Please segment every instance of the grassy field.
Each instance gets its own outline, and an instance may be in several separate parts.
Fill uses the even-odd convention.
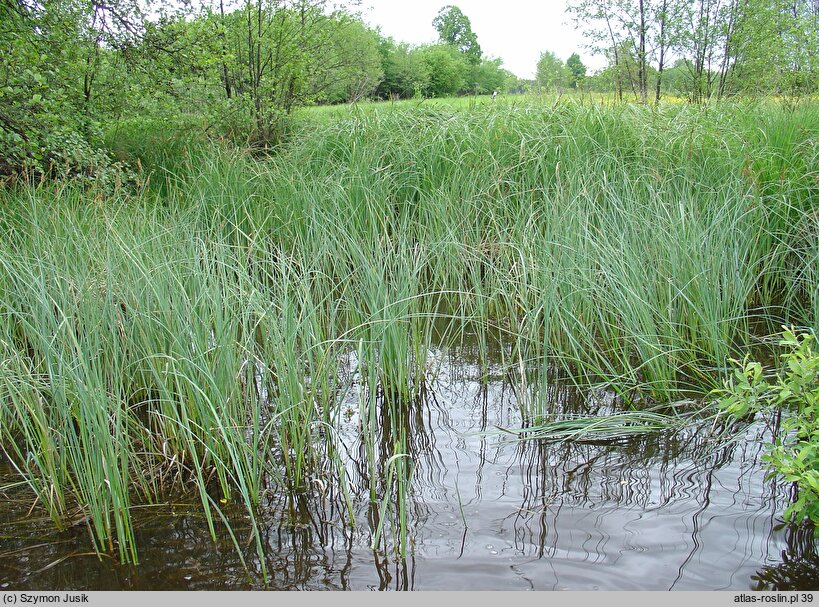
[[[410,102],[353,108],[313,108],[289,141],[271,157],[258,158],[243,150],[143,124],[120,125],[111,147],[150,176],[142,187],[98,193],[67,182],[0,191],[0,444],[58,528],[86,520],[98,549],[137,559],[129,513],[134,504],[155,501],[184,486],[195,487],[213,525],[227,503],[241,503],[252,520],[265,490],[310,495],[320,484],[344,495],[349,523],[356,499],[366,499],[390,514],[400,537],[411,470],[399,413],[421,389],[431,369],[430,348],[457,346],[465,331],[477,332],[479,343],[502,339],[511,376],[534,395],[521,423],[535,423],[550,405],[535,396],[546,370],[559,368],[581,385],[607,384],[637,409],[704,394],[722,383],[727,361],[786,322],[817,329],[819,319],[819,107],[808,103],[790,113],[777,104],[640,106],[498,101]],[[364,497],[348,486],[332,436],[349,381],[339,362],[352,354],[371,398],[362,403],[362,440],[373,480]],[[386,461],[375,446],[377,393],[394,439]]]
[[[517,108],[525,107],[532,108],[549,108],[559,104],[564,105],[597,105],[604,106],[621,105],[614,93],[607,92],[576,91],[571,89],[561,93],[549,92],[518,94],[499,94],[494,101],[490,95],[471,95],[455,97],[401,99],[385,101],[375,101],[365,100],[349,104],[308,106],[297,110],[300,117],[327,117],[340,118],[349,116],[351,110],[382,111],[386,108],[407,110],[420,106],[451,110],[473,110],[480,107]],[[664,95],[661,101],[662,106],[685,103],[685,99],[673,96]]]

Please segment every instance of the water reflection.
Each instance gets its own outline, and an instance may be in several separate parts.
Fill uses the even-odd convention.
[[[756,575],[752,576],[755,590],[783,591],[802,590],[816,590],[819,586],[819,556],[816,549],[816,541],[813,527],[809,525],[798,526],[786,525],[778,528],[775,532],[784,533],[785,546],[780,552],[780,561],[769,564],[762,568]]]
[[[497,429],[524,427],[537,400],[547,415],[615,413],[622,404],[607,391],[577,391],[550,372],[541,377],[541,390],[521,384],[503,365],[510,353],[496,348],[430,352],[431,378],[400,403],[356,381],[352,357],[336,432],[326,437],[343,456],[344,485],[314,483],[314,491],[293,495],[267,494],[259,516],[270,590],[554,589],[783,589],[816,587],[817,560],[813,535],[774,528],[783,493],[766,480],[760,465],[764,428],[753,426],[741,440],[716,447],[706,436],[712,426],[631,436],[620,440],[575,442],[519,441]],[[141,564],[123,567],[109,558],[89,555],[87,530],[80,526],[55,534],[48,520],[34,520],[28,513],[31,503],[10,489],[0,513],[0,580],[11,589],[264,589],[262,563],[256,555],[247,521],[241,511],[228,511],[234,535],[217,522],[214,543],[195,496],[134,512]],[[412,463],[407,515],[409,549],[405,560],[396,556],[396,534],[390,526],[399,508],[394,486],[383,481],[398,444]],[[382,524],[385,534],[373,551],[374,532]],[[368,443],[363,429],[374,429]]]

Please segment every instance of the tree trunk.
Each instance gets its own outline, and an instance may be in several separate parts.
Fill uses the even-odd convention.
[[[638,84],[640,95],[640,100],[643,104],[647,103],[647,82],[646,49],[646,30],[645,9],[644,0],[639,0],[639,19],[640,17],[638,56]]]
[[[710,8],[707,4],[707,0],[701,0],[700,5],[699,18],[696,31],[697,39],[695,44],[694,75],[693,101],[696,103],[701,103],[705,96],[705,92],[703,80],[705,75],[705,67],[709,33],[709,24]]]
[[[612,50],[614,54],[615,64],[615,79],[618,101],[623,102],[623,92],[619,56],[618,45],[610,22],[609,15],[606,13],[605,17],[612,44]]]
[[[658,68],[658,73],[655,92],[655,104],[659,104],[661,96],[661,88],[664,65],[666,47],[665,32],[667,17],[668,0],[663,0],[660,17],[659,47]]]
[[[227,54],[227,46],[225,28],[225,20],[224,1],[220,0],[221,28],[222,50],[223,54]],[[222,63],[224,86],[227,99],[232,98],[232,91],[227,62],[223,59]]]
[[[732,54],[736,53],[734,41],[736,34],[737,23],[740,17],[740,4],[741,0],[732,0],[730,7],[729,20],[727,27],[723,56],[723,60],[720,69],[720,76],[718,90],[718,98],[723,98],[727,93],[728,89],[729,75],[733,71],[731,62]],[[745,0],[745,8],[748,8],[749,1]],[[735,62],[737,57],[733,57]]]

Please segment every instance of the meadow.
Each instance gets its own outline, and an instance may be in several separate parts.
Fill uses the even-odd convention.
[[[415,102],[301,110],[285,143],[263,154],[159,122],[124,121],[111,132],[110,149],[138,171],[133,182],[103,190],[71,180],[10,187],[0,193],[0,443],[20,485],[57,528],[86,525],[95,549],[125,561],[139,560],[131,519],[134,506],[161,502],[177,492],[194,489],[212,530],[229,522],[225,511],[238,505],[251,524],[250,544],[263,551],[255,517],[268,494],[309,501],[337,495],[339,524],[355,526],[358,504],[369,504],[378,514],[369,532],[375,548],[392,528],[396,553],[407,555],[407,505],[412,499],[412,466],[404,417],[437,370],[432,351],[475,340],[480,358],[500,343],[504,373],[518,395],[520,428],[544,427],[555,420],[547,390],[555,372],[582,390],[605,385],[625,403],[616,424],[603,425],[607,433],[671,424],[691,413],[713,414],[706,397],[729,373],[728,359],[769,346],[784,323],[816,331],[819,320],[819,106],[809,101],[794,109],[772,102],[645,106],[570,102],[514,102],[499,98],[458,102]],[[352,482],[335,435],[352,385],[359,391],[361,466],[370,472],[363,486]]]

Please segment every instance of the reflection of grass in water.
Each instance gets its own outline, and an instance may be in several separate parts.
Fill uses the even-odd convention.
[[[795,590],[815,590],[819,585],[819,557],[816,553],[816,539],[813,528],[808,525],[787,525],[785,531],[786,549],[781,552],[782,562],[764,567],[751,578],[755,583],[754,590],[790,591]]]
[[[429,368],[428,351],[434,331],[456,342],[466,326],[474,329],[485,359],[492,334],[504,335],[501,364],[528,395],[541,371],[556,366],[571,372],[576,383],[604,382],[620,393],[668,403],[682,387],[701,394],[720,382],[714,370],[747,339],[751,306],[766,306],[766,315],[816,319],[815,276],[800,263],[815,253],[810,229],[816,186],[810,135],[818,128],[815,108],[808,105],[789,116],[767,107],[602,108],[560,104],[496,105],[459,111],[428,105],[363,112],[318,126],[263,163],[235,151],[191,143],[173,157],[173,178],[138,195],[96,197],[65,184],[3,192],[0,217],[0,428],[4,450],[58,527],[84,516],[98,550],[137,559],[130,514],[133,503],[157,502],[180,485],[195,486],[213,534],[226,506],[240,503],[250,518],[257,554],[263,559],[256,515],[263,495],[281,492],[318,499],[332,490],[348,496],[342,517],[351,522],[356,498],[332,436],[348,384],[338,373],[339,358],[357,349],[357,375],[371,401],[361,429],[370,484],[363,499],[379,507],[392,495],[396,540],[406,555],[407,509],[411,495],[410,435],[400,413],[420,390]],[[585,431],[608,437],[677,422],[637,410],[617,418],[584,420]],[[577,438],[578,420],[559,420],[542,433]],[[376,416],[376,393],[387,395],[388,417]],[[538,412],[522,407],[521,416],[548,413],[548,404],[533,400]]]
[[[499,437],[513,436],[522,441],[540,441],[546,443],[587,443],[615,445],[619,443],[626,444],[630,439],[659,434],[669,436],[696,428],[702,440],[696,441],[686,441],[693,450],[686,456],[700,459],[723,450],[741,437],[742,433],[748,429],[750,421],[738,422],[716,413],[712,407],[687,401],[641,410],[620,410],[607,413],[592,410],[582,413],[559,411],[535,417],[524,418],[524,426],[517,428],[508,428],[496,426],[497,430],[480,433]]]
[[[766,566],[752,578],[756,584],[754,590],[788,591],[803,590],[814,591],[819,585],[819,556],[814,555],[801,559],[792,559],[783,553],[783,562],[775,566]]]
[[[570,416],[545,423],[540,423],[520,429],[499,428],[502,432],[514,435],[525,440],[567,441],[612,441],[632,436],[676,429],[682,427],[687,421],[678,417],[643,411],[632,411],[603,416]]]

